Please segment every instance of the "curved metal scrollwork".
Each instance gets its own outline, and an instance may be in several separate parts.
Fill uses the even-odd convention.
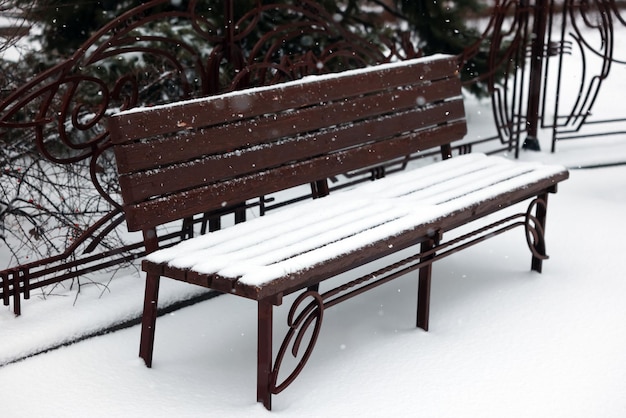
[[[536,208],[541,207],[544,212],[547,208],[547,204],[546,201],[540,198],[536,198],[530,203],[525,216],[524,226],[526,235],[526,241],[531,252],[534,257],[540,260],[545,260],[549,258],[546,254],[545,238],[544,233],[544,225],[532,214]]]
[[[556,142],[574,139],[591,139],[602,136],[622,135],[626,129],[626,118],[621,107],[611,106],[613,95],[606,87],[612,71],[617,77],[616,66],[626,64],[626,59],[623,55],[623,48],[619,48],[619,37],[615,30],[622,31],[626,25],[623,3],[614,0],[567,0],[562,3],[562,11],[559,32],[548,34],[551,43],[570,46],[557,57],[556,68],[551,72],[547,72],[545,91],[555,91],[546,104],[553,109],[544,111],[542,115],[553,114],[551,121],[544,115],[543,127],[552,129],[552,152],[556,151]],[[567,78],[567,87],[561,82]],[[551,0],[553,7],[557,4],[555,0]]]
[[[401,54],[396,42],[380,39],[378,43],[368,40],[344,26],[315,1],[303,0],[293,4],[264,4],[258,0],[256,6],[235,22],[228,9],[232,2],[225,1],[225,22],[218,22],[202,13],[201,0],[190,0],[187,10],[163,12],[159,10],[170,0],[155,0],[134,8],[108,24],[94,35],[67,60],[51,68],[14,92],[0,103],[0,127],[18,129],[37,128],[37,146],[51,162],[67,164],[93,157],[94,151],[106,143],[108,135],[105,119],[108,114],[140,105],[147,105],[211,94],[256,85],[264,85],[303,77],[310,74],[327,72],[385,62]],[[291,16],[293,20],[277,24],[259,37],[253,33],[253,28],[277,15]],[[54,134],[67,149],[75,151],[67,155],[54,154],[48,147],[49,136]],[[161,24],[174,19],[181,33],[161,28]],[[417,51],[409,50],[409,55],[401,59],[418,55]],[[284,51],[291,44],[293,51]]]
[[[280,393],[293,382],[303,369],[309,359],[318,338],[322,322],[324,310],[324,303],[320,294],[312,289],[300,295],[294,302],[290,310],[288,318],[288,324],[290,328],[283,342],[277,355],[272,374],[273,380],[273,385],[272,392],[276,394]],[[277,382],[280,369],[287,351],[291,344],[291,352],[294,358],[297,358],[304,338],[312,325],[314,325],[310,335],[310,339],[299,362],[292,372],[280,384]],[[313,299],[297,314],[298,310],[305,302],[309,298]]]
[[[111,21],[80,46],[72,56],[38,75],[0,101],[0,130],[32,134],[28,150],[37,148],[46,161],[57,167],[80,167],[82,180],[90,187],[89,202],[98,202],[98,210],[83,216],[78,207],[66,212],[73,218],[60,225],[42,225],[41,230],[71,228],[71,246],[64,242],[47,247],[43,254],[48,257],[32,262],[31,254],[16,258],[17,263],[27,270],[46,270],[40,275],[53,275],[62,268],[48,270],[50,263],[83,253],[123,248],[137,254],[137,244],[118,243],[121,238],[113,233],[123,219],[106,121],[108,115],[126,109],[214,94],[231,90],[297,79],[312,74],[325,73],[418,56],[421,52],[414,48],[405,34],[374,38],[352,28],[353,23],[343,22],[341,16],[334,16],[316,1],[270,2],[255,0],[248,11],[239,17],[235,15],[235,0],[224,0],[222,14],[211,12],[204,0],[190,0],[185,8],[173,7],[171,0],[152,0],[130,10]],[[64,192],[63,199],[75,201],[69,190]],[[33,231],[39,236],[40,225],[34,225]],[[26,236],[15,240],[21,242],[29,240]]]
[[[464,83],[469,87],[475,83],[485,85],[491,100],[492,114],[496,132],[494,137],[484,138],[475,144],[495,139],[505,147],[501,151],[518,151],[521,134],[526,130],[525,116],[527,103],[524,96],[528,77],[528,73],[525,69],[526,52],[532,41],[530,30],[534,6],[518,0],[495,0],[493,5],[491,15],[482,32],[474,44],[466,48],[461,56],[461,62],[467,73],[476,75]],[[486,71],[480,73],[467,67],[473,57],[486,61]]]

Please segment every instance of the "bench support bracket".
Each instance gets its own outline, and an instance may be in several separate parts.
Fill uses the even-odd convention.
[[[525,219],[525,227],[527,243],[532,254],[532,258],[531,269],[541,273],[543,260],[549,258],[546,254],[545,235],[545,226],[547,214],[547,209],[548,193],[544,193],[533,200],[530,204],[527,211]],[[532,214],[533,209],[535,209],[535,215]]]

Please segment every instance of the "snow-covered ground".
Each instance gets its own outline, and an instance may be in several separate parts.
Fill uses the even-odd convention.
[[[274,397],[274,415],[291,417],[356,416],[485,417],[626,417],[626,265],[625,250],[626,165],[613,167],[571,171],[571,177],[550,200],[547,230],[549,259],[542,275],[529,271],[530,255],[521,230],[512,231],[435,264],[430,332],[414,328],[416,277],[401,278],[328,311],[315,352],[303,373],[284,393]],[[270,416],[255,400],[256,303],[225,295],[175,312],[158,319],[154,367],[147,370],[137,356],[139,327],[133,327],[77,343],[0,368],[0,408],[3,417],[167,417],[247,417]],[[21,318],[14,318],[7,308],[0,313],[0,363],[138,315],[142,303],[142,278],[131,275],[114,280],[101,298],[99,289],[86,287],[74,307],[67,297],[53,297],[44,302],[29,302]],[[557,154],[525,153],[521,159],[581,158],[605,153],[603,147],[562,146]],[[163,299],[175,300],[200,289],[164,280]],[[284,329],[286,311],[279,308],[275,322],[276,333]],[[624,151],[626,141],[618,139],[612,145]],[[482,105],[469,103],[468,114]]]

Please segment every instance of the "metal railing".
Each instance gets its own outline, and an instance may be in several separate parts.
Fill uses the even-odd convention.
[[[234,0],[223,0],[223,20],[217,20],[200,7],[199,1],[191,0],[186,10],[163,9],[171,0],[153,0],[126,12],[103,27],[90,38],[70,57],[38,75],[6,96],[0,103],[0,132],[28,132],[45,163],[55,167],[82,164],[85,168],[85,183],[94,191],[90,196],[100,209],[92,216],[75,222],[68,220],[58,223],[72,238],[63,249],[58,245],[29,261],[16,259],[16,265],[0,271],[0,299],[19,316],[23,298],[28,300],[33,290],[67,280],[75,280],[88,273],[126,263],[145,254],[140,242],[122,235],[124,219],[119,203],[115,173],[109,171],[112,164],[106,119],[108,114],[133,107],[208,95],[235,89],[274,83],[316,74],[410,58],[421,55],[412,33],[400,31],[374,36],[350,27],[312,0],[270,4],[260,1],[242,16],[234,16]],[[547,57],[561,57],[570,53],[572,43],[564,37],[554,40],[557,23],[555,1],[497,0],[489,17],[479,19],[482,34],[458,56],[462,70],[471,73],[472,60],[478,57],[487,60],[489,71],[475,75],[465,82],[467,87],[479,84],[485,88],[492,104],[494,134],[480,138],[471,138],[457,146],[456,152],[465,153],[477,149],[488,153],[507,152],[517,156],[522,142],[535,139],[538,128],[551,125],[546,116],[549,61]],[[572,130],[591,122],[589,115],[598,90],[611,64],[618,62],[611,54],[611,44],[607,43],[602,50],[593,50],[594,54],[602,56],[606,67],[586,91],[587,96],[565,116],[558,103],[552,124],[555,140],[562,139]],[[611,26],[615,20],[624,23],[613,1],[578,2],[566,1],[562,9],[563,25],[573,22],[576,13],[584,18],[592,12],[587,7],[595,7],[603,20],[596,29],[608,40],[612,39]],[[191,224],[202,230],[217,228],[224,213],[202,214],[164,236],[164,246],[192,233]],[[401,161],[394,167],[379,168],[356,177],[348,174],[348,182],[378,177],[385,170],[401,169],[407,161]],[[248,203],[265,211],[282,204],[260,196],[259,201]],[[10,181],[21,182],[25,174],[11,171]],[[586,46],[584,39],[578,36],[576,45]],[[38,235],[37,224],[30,234]]]

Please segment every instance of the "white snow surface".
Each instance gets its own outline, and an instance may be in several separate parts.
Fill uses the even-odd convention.
[[[460,209],[464,209],[505,192],[529,185],[563,171],[564,167],[512,161],[501,157],[488,157],[484,154],[476,153],[461,156],[424,167],[411,170],[351,189],[251,220],[245,223],[194,239],[149,255],[148,260],[161,263],[165,262],[175,267],[190,268],[196,272],[238,279],[243,284],[259,286],[297,272],[310,269],[317,264],[348,254],[416,227],[446,216]]]
[[[545,261],[542,275],[530,270],[530,255],[521,229],[498,236],[434,264],[429,333],[415,328],[416,275],[401,278],[326,311],[320,337],[309,362],[295,383],[273,399],[272,413],[256,403],[256,304],[247,299],[225,295],[158,318],[153,368],[148,370],[138,357],[139,326],[132,327],[0,367],[0,416],[9,418],[68,417],[407,417],[514,417],[620,418],[626,416],[626,260],[625,256],[626,165],[581,171],[577,166],[626,160],[626,142],[623,137],[598,141],[579,140],[559,145],[556,154],[548,154],[549,144],[542,141],[543,153],[524,152],[520,160],[553,162],[574,168],[556,195],[550,195],[546,236],[549,260]],[[95,286],[84,286],[74,304],[75,290],[60,289],[44,300],[36,294],[23,304],[23,315],[16,319],[9,308],[0,309],[0,365],[139,315],[143,297],[143,277],[131,271],[113,280],[104,294]],[[163,279],[160,302],[179,300],[204,291],[198,287]],[[490,104],[467,100],[471,135],[479,136]],[[292,296],[275,313],[276,348],[282,339]]]

